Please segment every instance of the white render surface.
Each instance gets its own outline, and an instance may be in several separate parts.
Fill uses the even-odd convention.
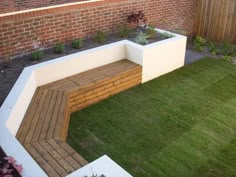
[[[36,89],[39,86],[79,73],[126,58],[127,59],[138,64],[142,65],[143,69],[142,76],[142,82],[144,83],[157,77],[172,71],[183,66],[187,37],[175,34],[175,37],[151,44],[144,46],[125,40],[111,44],[106,45],[77,53],[63,57],[25,68],[6,99],[0,109],[0,144],[7,154],[15,157],[18,162],[23,165],[24,169],[22,175],[25,177],[42,177],[47,176],[41,168],[33,159],[15,137],[28,107]],[[120,174],[124,174],[122,168],[118,167],[106,156],[94,162],[92,166],[95,170],[101,168],[100,164],[105,167],[114,167],[116,173],[113,174],[111,169],[106,177],[117,177],[114,175],[119,175],[119,168],[120,170]],[[73,176],[73,174],[80,174],[80,170],[88,169],[84,167],[68,176]],[[112,162],[105,166],[102,163],[106,160]]]
[[[83,177],[87,176],[90,177],[93,175],[97,175],[98,177],[102,175],[103,175],[106,177],[133,177],[123,169],[111,159],[106,155],[105,155],[92,162],[86,166],[78,170],[67,176],[68,177]]]

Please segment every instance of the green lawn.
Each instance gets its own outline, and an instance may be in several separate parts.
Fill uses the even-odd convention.
[[[69,130],[68,139],[68,143],[84,157],[90,162],[106,154],[110,157],[135,177],[229,177],[236,176],[236,66],[223,61],[211,59],[204,59],[147,83],[131,89],[83,110],[72,114]]]

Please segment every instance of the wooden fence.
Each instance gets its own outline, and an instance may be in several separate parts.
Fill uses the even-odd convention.
[[[195,22],[195,34],[203,36],[210,40],[215,41],[227,41],[231,42],[236,43],[236,0],[198,0],[198,4]]]

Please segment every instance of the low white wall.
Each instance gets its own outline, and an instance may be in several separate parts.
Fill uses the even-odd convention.
[[[126,46],[125,44],[126,59],[127,59],[137,64],[142,65],[143,65],[143,46],[140,45],[130,41],[126,40],[125,39]]]
[[[15,136],[22,121],[25,113],[32,98],[36,89],[36,84],[35,80],[34,73],[30,68],[25,68],[15,84],[10,92],[10,93],[3,104],[0,110],[0,118],[1,116],[0,122],[1,124],[6,125],[10,132]]]
[[[38,86],[46,84],[66,77],[86,71],[101,66],[118,61],[122,59],[126,58],[125,47],[124,41],[120,41],[122,42],[118,42],[111,44],[107,45],[84,51],[63,57],[59,58],[60,59],[50,61],[37,65],[35,65],[35,75],[36,81]]]
[[[147,45],[143,46],[129,41],[126,41],[126,58],[131,61],[138,64],[142,65],[142,83],[144,83],[158,77],[162,75],[170,72],[183,66],[184,65],[186,46],[187,41],[187,37],[162,30],[157,29],[159,30],[156,31],[163,33],[168,33],[174,35],[174,37],[164,40]]]
[[[86,177],[84,176],[92,177],[92,175],[96,175],[101,176],[99,175],[104,175],[107,177],[133,177],[123,169],[111,159],[106,155],[105,155],[100,158],[92,162],[86,166],[71,174],[66,177]]]
[[[185,56],[187,38],[183,36],[177,35],[175,37],[164,40],[157,43],[155,43],[148,45],[143,48],[143,69],[142,82],[144,83],[158,77],[162,75],[170,72],[183,66],[184,66]]]

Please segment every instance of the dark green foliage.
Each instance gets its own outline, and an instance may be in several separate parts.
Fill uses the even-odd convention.
[[[127,38],[129,35],[131,31],[127,26],[123,26],[119,31],[118,35],[119,33],[119,37],[123,38]]]
[[[57,44],[56,44],[55,48],[55,52],[59,54],[63,54],[65,51],[65,45],[63,43],[59,43]]]
[[[236,135],[236,66],[221,60],[209,59],[204,59],[197,62],[126,91],[105,100],[99,103],[72,114],[68,134],[68,143],[86,159],[90,162],[106,154],[132,175],[136,177],[229,177],[233,177],[236,173],[236,143],[235,139]]]
[[[207,43],[207,40],[200,36],[196,36],[193,40],[194,45],[196,50],[200,51],[204,51],[203,50]]]
[[[220,54],[226,56],[235,56],[236,55],[235,50],[232,45],[228,42],[224,42],[220,48]]]
[[[218,52],[217,46],[212,42],[208,42],[207,45],[209,52],[211,52],[211,54],[216,55]]]
[[[43,51],[39,50],[38,51],[34,51],[31,55],[31,59],[34,60],[41,60],[42,59],[44,54]]]
[[[83,45],[84,43],[82,39],[74,39],[72,42],[72,47],[76,49],[80,49]]]
[[[96,33],[95,40],[100,43],[105,43],[107,40],[107,34],[106,33],[102,31],[99,31]]]

